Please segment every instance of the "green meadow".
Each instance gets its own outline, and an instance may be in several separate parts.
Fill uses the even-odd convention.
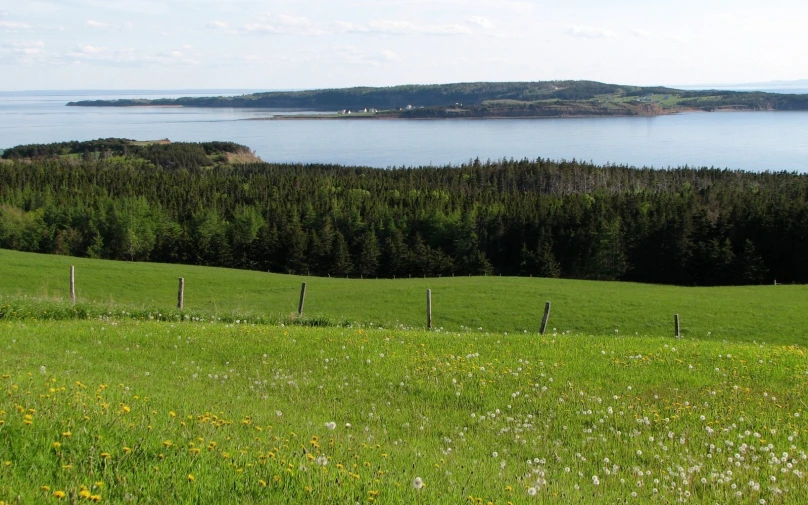
[[[525,278],[329,279],[189,266],[115,262],[0,251],[0,503],[263,503],[362,504],[747,503],[805,503],[808,499],[808,425],[805,290],[803,286],[695,288]],[[425,289],[433,289],[434,330],[425,331]],[[68,266],[76,265],[77,306],[68,302]],[[553,303],[548,333],[537,334],[545,299]],[[176,310],[177,276],[186,278],[185,311]],[[295,318],[301,282],[307,282],[306,316]],[[682,339],[673,338],[673,312],[682,316]]]
[[[0,501],[7,503],[325,503],[446,504],[469,503],[805,503],[807,499],[808,361],[801,347],[654,337],[513,334],[506,335],[356,328],[321,328],[190,322],[128,321],[0,321]]]
[[[75,264],[78,307],[91,313],[127,311],[180,315],[175,310],[179,277],[185,278],[185,314],[193,317],[281,321],[288,320],[297,314],[301,282],[308,283],[304,315],[326,325],[351,323],[392,328],[426,328],[426,289],[433,290],[433,325],[444,330],[499,333],[538,332],[546,300],[553,304],[548,327],[559,333],[606,335],[673,336],[673,314],[680,314],[682,336],[690,338],[792,344],[808,343],[808,287],[800,285],[725,287],[681,287],[626,283],[514,277],[469,277],[414,279],[338,279],[293,276],[261,272],[180,265],[107,261],[0,250],[0,308],[7,318],[14,310],[24,313],[34,307],[54,313],[64,309],[69,298],[69,266]]]

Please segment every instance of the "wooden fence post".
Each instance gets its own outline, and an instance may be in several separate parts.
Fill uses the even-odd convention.
[[[547,301],[545,305],[544,313],[541,324],[540,329],[540,334],[544,334],[546,329],[549,318],[551,307],[551,302]]]
[[[427,289],[427,329],[432,329],[432,293],[431,289]]]
[[[70,293],[71,305],[75,305],[76,301],[75,280],[75,268],[72,264],[70,267]]]
[[[302,317],[304,309],[304,305],[306,292],[307,283],[303,282],[301,288],[299,305],[298,312],[298,317]]]
[[[680,329],[679,315],[678,314],[674,314],[674,320],[675,338],[681,338]]]
[[[178,287],[178,301],[177,303],[178,309],[182,310],[184,307],[184,278],[180,277],[178,279],[179,284]]]

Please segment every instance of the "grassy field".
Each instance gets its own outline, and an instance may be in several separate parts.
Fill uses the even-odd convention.
[[[434,504],[579,503],[806,503],[808,360],[800,347],[653,337],[500,335],[357,328],[309,328],[196,322],[183,324],[148,321],[0,321],[0,503],[15,503],[334,503]]]
[[[358,280],[300,277],[258,272],[165,264],[114,262],[0,250],[0,306],[13,307],[31,298],[52,304],[43,310],[67,306],[69,265],[76,265],[78,302],[115,311],[128,310],[167,312],[176,306],[177,277],[186,278],[185,308],[187,314],[205,314],[212,318],[234,313],[250,319],[260,315],[282,321],[297,312],[301,281],[307,283],[306,314],[333,322],[350,321],[389,328],[425,328],[425,289],[433,290],[433,314],[435,326],[444,330],[501,333],[537,332],[546,300],[553,302],[549,326],[558,333],[667,336],[673,335],[673,313],[680,314],[683,336],[688,338],[793,344],[808,344],[808,286],[772,286],[693,288],[625,283],[526,278],[486,277]]]
[[[0,503],[313,503],[449,504],[618,503],[806,503],[808,359],[803,348],[806,339],[805,286],[694,288],[522,278],[467,278],[368,280],[324,279],[176,265],[114,262],[0,251]],[[332,323],[324,328],[304,328],[288,316],[296,311],[301,280],[308,283],[306,323]],[[436,330],[424,331],[424,291],[433,288]],[[79,303],[73,308],[66,302],[68,266],[76,265]],[[551,332],[541,337],[536,332],[544,300],[552,300]],[[174,309],[178,276],[186,278],[186,312]],[[673,312],[682,314],[684,339],[671,338]]]

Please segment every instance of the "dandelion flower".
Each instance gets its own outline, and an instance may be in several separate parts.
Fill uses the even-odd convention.
[[[195,478],[193,474],[188,474],[187,478],[189,482],[194,482],[195,480]]]
[[[53,493],[53,497],[60,499],[65,498],[66,494],[65,492],[61,490],[58,490]]]
[[[327,422],[326,424],[325,422],[325,427],[330,430],[334,430],[336,427],[336,423],[334,422]]]
[[[416,477],[412,482],[413,489],[420,490],[426,485],[420,477]]]
[[[536,496],[538,491],[537,490],[535,487],[529,487],[527,490],[528,495],[532,496]]]

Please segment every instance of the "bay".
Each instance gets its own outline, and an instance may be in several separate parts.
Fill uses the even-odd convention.
[[[468,120],[253,120],[270,116],[296,112],[279,110],[158,107],[107,108],[103,107],[65,107],[68,101],[88,99],[195,96],[242,94],[248,90],[207,90],[190,92],[132,91],[0,92],[0,149],[23,144],[116,137],[149,140],[168,138],[173,141],[232,141],[249,146],[266,162],[331,163],[377,167],[436,165],[456,165],[473,159],[530,158],[571,159],[642,167],[708,166],[733,169],[808,172],[808,112],[736,112],[694,113],[647,117]]]

